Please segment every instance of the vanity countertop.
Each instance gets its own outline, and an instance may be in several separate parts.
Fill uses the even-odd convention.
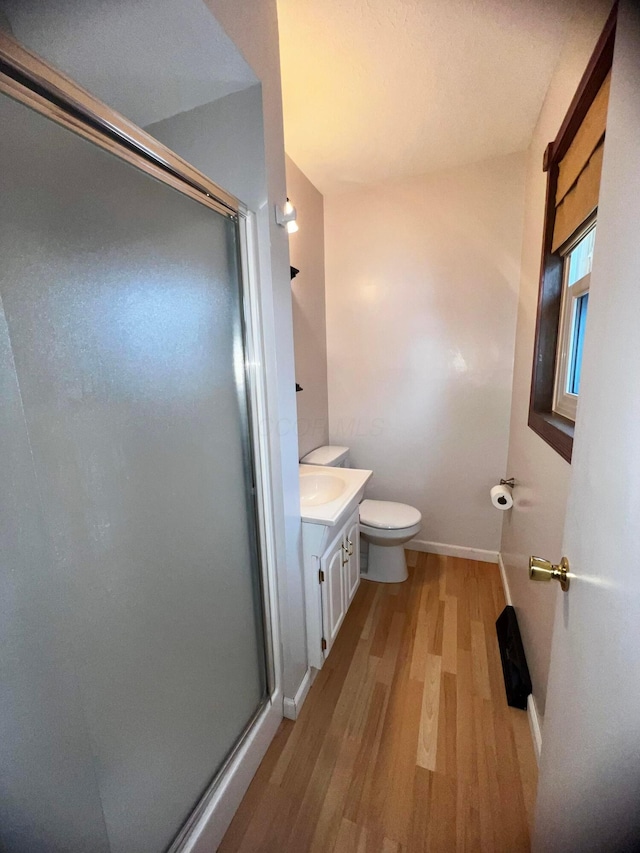
[[[347,468],[339,468],[300,464],[299,471],[301,490],[301,513],[302,521],[332,527],[338,524],[348,513],[352,512],[362,499],[365,486],[374,473],[370,470]],[[327,493],[324,501],[323,493]]]

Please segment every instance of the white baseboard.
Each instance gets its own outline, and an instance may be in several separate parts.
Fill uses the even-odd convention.
[[[176,853],[210,853],[218,848],[230,823],[282,720],[282,700],[281,695],[273,697],[271,702],[263,711],[232,760],[217,788],[196,822],[182,842],[175,849]]]
[[[540,721],[535,700],[532,694],[528,695],[527,707],[528,717],[534,746],[534,750],[538,764],[540,763],[540,759],[542,744],[542,737]]]
[[[312,669],[310,666],[306,672],[298,689],[294,698],[284,697],[283,709],[284,717],[291,720],[296,720],[303,705],[312,683]]]
[[[512,602],[506,570],[501,553],[498,553],[498,562],[505,596],[506,604],[512,606],[513,602]]]
[[[461,546],[451,545],[442,543],[430,542],[425,540],[413,539],[405,545],[405,549],[462,558],[491,563],[498,563],[498,552]]]

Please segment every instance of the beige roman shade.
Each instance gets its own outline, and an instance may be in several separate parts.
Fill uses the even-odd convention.
[[[588,111],[567,152],[560,162],[556,194],[556,210],[552,248],[554,252],[570,237],[597,207],[598,201],[610,83],[610,72],[609,72]]]

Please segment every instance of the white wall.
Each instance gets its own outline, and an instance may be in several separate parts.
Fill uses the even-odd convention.
[[[142,126],[190,109],[252,85],[256,80],[251,70],[222,28],[200,0],[112,0],[106,3],[101,0],[0,0],[4,19],[8,19],[15,38],[63,71],[102,101]]]
[[[508,464],[509,474],[517,479],[513,509],[506,513],[501,548],[511,596],[516,610],[533,684],[533,694],[539,714],[544,715],[553,623],[554,605],[558,591],[557,584],[534,584],[528,580],[528,558],[535,554],[557,562],[560,558],[570,470],[570,465],[527,426],[545,205],[546,175],[542,170],[543,154],[548,143],[555,138],[607,17],[611,2],[592,3],[576,16],[546,97],[528,154],[524,230],[516,341]]]
[[[245,89],[147,126],[145,130],[235,196],[251,210],[258,211],[267,206],[267,184],[262,107],[262,91],[259,83]]]
[[[291,264],[301,271],[292,283],[294,344],[296,379],[303,389],[297,393],[298,437],[300,457],[317,447],[328,443],[328,399],[325,288],[324,215],[323,197],[291,159],[286,156],[287,193],[296,207],[299,230],[289,237]]]
[[[506,472],[513,353],[521,247],[524,186],[524,154],[516,154],[441,173],[380,184],[325,200],[325,218],[330,441],[352,447],[352,465],[374,469],[374,477],[367,493],[370,497],[405,502],[416,506],[423,514],[422,540],[497,552],[503,516],[490,503],[488,491]]]

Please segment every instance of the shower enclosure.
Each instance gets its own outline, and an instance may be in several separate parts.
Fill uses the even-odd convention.
[[[238,204],[179,160],[61,80],[43,81],[39,65],[8,62],[6,52],[0,68],[0,463],[1,562],[0,647],[0,848],[10,853],[68,851],[139,853],[169,849],[269,696],[271,687],[258,516],[255,451],[248,380]]]

